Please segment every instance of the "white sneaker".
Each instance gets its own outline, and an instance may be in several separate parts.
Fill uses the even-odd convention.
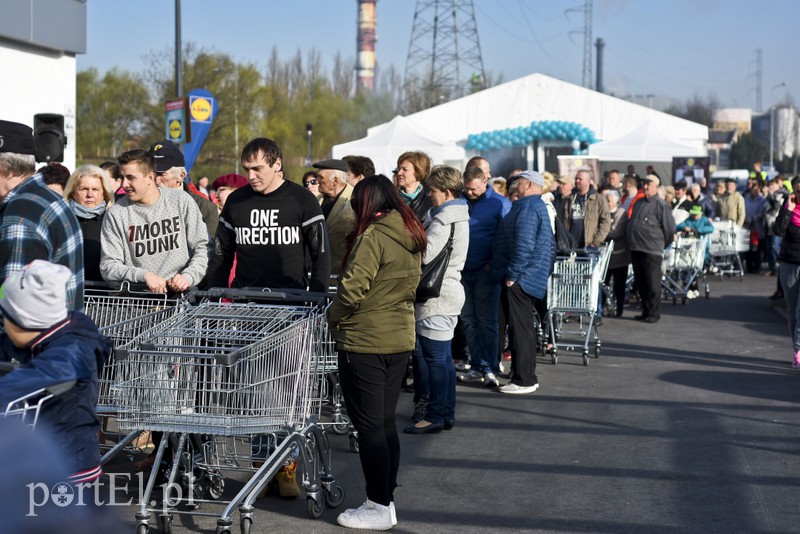
[[[462,372],[467,371],[471,369],[471,364],[463,360],[456,360],[454,363],[455,369]]]
[[[390,530],[394,524],[391,503],[388,507],[368,500],[358,508],[346,510],[337,517],[337,523],[342,526],[355,529],[376,530]]]
[[[397,520],[396,516],[395,505],[393,501],[391,501],[389,506],[390,510],[392,526],[396,526],[397,524]]]
[[[494,374],[490,372],[485,374],[483,378],[483,382],[485,387],[500,387],[499,381]]]
[[[504,386],[500,387],[499,390],[501,393],[510,394],[526,394],[535,392],[539,387],[538,383],[531,386],[521,386],[514,383],[509,383]]]

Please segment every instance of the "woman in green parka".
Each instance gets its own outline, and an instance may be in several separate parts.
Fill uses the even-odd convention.
[[[329,327],[337,345],[340,380],[348,414],[358,434],[359,452],[366,483],[367,501],[358,508],[347,510],[338,516],[337,522],[347,528],[387,530],[396,524],[393,493],[396,486],[400,448],[395,422],[395,411],[407,362],[415,345],[414,312],[415,295],[421,272],[421,256],[426,246],[424,230],[411,209],[406,205],[389,179],[380,175],[367,178],[358,183],[353,191],[352,206],[356,214],[356,228],[348,237],[337,294],[328,312]]]

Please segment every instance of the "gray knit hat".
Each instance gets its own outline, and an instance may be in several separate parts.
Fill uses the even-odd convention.
[[[35,331],[44,330],[66,319],[68,314],[66,291],[66,285],[72,275],[69,268],[42,260],[35,260],[21,270],[12,272],[0,288],[0,306],[4,315],[21,328]]]

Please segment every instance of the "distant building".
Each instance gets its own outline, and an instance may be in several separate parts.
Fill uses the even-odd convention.
[[[768,148],[770,144],[770,132],[772,128],[774,134],[773,145],[775,152],[774,158],[777,160],[794,155],[800,151],[800,121],[797,110],[792,107],[781,105],[774,110],[774,128],[770,124],[771,114],[768,112],[752,117],[752,131],[757,140],[764,146]]]
[[[15,0],[10,2],[3,2],[0,18],[0,63],[3,67],[4,75],[0,88],[0,119],[9,120],[33,126],[33,116],[38,113],[52,113],[64,115],[67,143],[64,156],[64,165],[71,170],[75,169],[76,147],[75,133],[76,99],[76,55],[86,53],[86,0]]]

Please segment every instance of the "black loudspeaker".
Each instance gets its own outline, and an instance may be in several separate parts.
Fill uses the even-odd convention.
[[[64,158],[64,149],[66,145],[66,138],[64,130],[64,116],[59,114],[42,113],[34,115],[34,123],[33,130],[36,149],[35,158],[37,162],[63,162]]]

